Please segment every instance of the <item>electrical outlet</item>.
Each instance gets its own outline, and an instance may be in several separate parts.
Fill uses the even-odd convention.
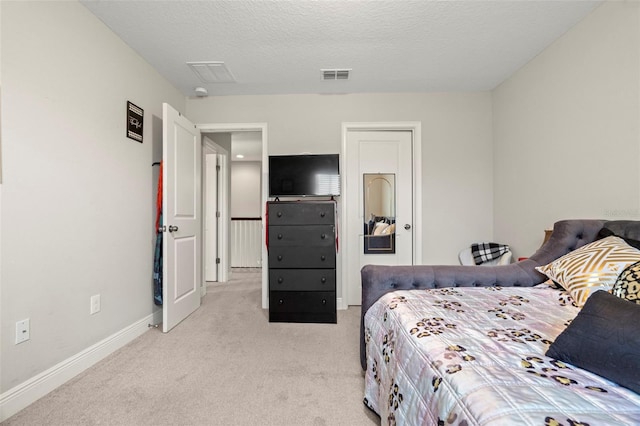
[[[100,294],[99,294],[92,296],[90,300],[90,314],[92,315],[97,313],[100,312],[101,308]]]
[[[16,334],[15,343],[16,345],[26,341],[30,339],[30,321],[28,318],[23,320],[16,322]]]

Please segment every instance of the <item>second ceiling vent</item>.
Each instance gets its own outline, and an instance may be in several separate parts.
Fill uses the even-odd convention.
[[[322,80],[348,80],[350,76],[351,69],[321,69],[322,76]]]

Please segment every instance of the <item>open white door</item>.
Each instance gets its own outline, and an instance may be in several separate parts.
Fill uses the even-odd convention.
[[[163,222],[164,226],[163,249],[163,332],[167,332],[188,316],[200,306],[200,290],[202,279],[201,258],[201,229],[202,225],[201,214],[201,158],[202,152],[200,132],[193,124],[172,107],[165,103],[163,109]]]

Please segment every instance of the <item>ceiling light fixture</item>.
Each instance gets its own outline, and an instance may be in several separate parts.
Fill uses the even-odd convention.
[[[244,158],[244,155],[240,154],[238,154],[237,153],[236,158],[240,159]]]

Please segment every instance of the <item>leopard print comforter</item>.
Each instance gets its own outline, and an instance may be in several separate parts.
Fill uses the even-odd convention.
[[[545,356],[548,347],[579,312],[566,292],[544,285],[532,288],[454,288],[401,291],[386,294],[370,308],[365,317],[367,368],[365,378],[365,404],[380,415],[382,425],[552,425],[559,426],[640,425],[640,395],[596,375]]]

